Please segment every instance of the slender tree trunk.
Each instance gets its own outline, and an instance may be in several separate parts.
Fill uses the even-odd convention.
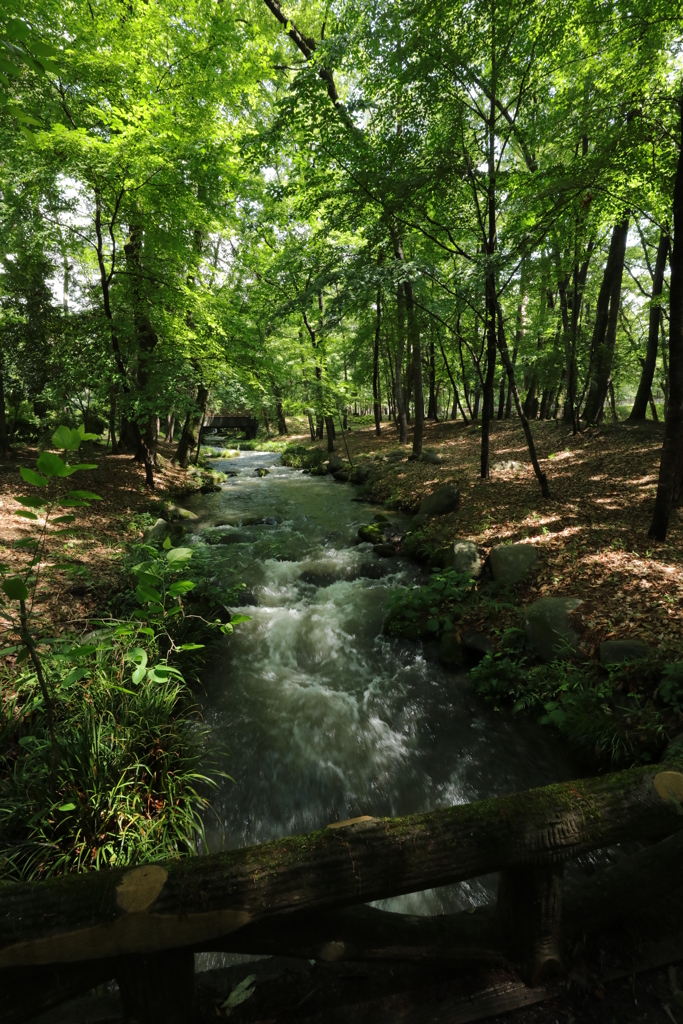
[[[436,388],[435,353],[435,348],[433,338],[429,344],[429,393],[427,419],[438,420]]]
[[[311,441],[316,441],[316,434],[314,422],[312,414],[309,408],[307,412],[309,427]]]
[[[542,471],[539,464],[532,433],[523,409],[516,386],[514,372],[507,347],[505,336],[502,312],[499,304],[497,308],[498,328],[498,345],[503,363],[508,375],[516,408],[521,421],[527,442],[531,460],[543,497],[550,498],[550,493],[546,476]]]
[[[632,410],[628,419],[632,422],[644,421],[655,372],[661,319],[662,313],[660,302],[663,286],[666,263],[669,250],[670,238],[665,230],[661,228],[653,277],[652,296],[649,313],[648,336],[647,347],[639,385]]]
[[[380,394],[379,386],[380,382],[380,367],[379,363],[380,351],[381,309],[381,285],[378,283],[376,299],[376,318],[373,351],[373,376],[372,380],[373,394],[373,403],[375,426],[376,435],[381,435],[381,417]]]
[[[648,535],[663,542],[666,538],[674,495],[676,473],[680,463],[683,444],[683,100],[679,100],[679,109],[681,117],[679,131],[680,135],[679,152],[673,199],[673,247],[671,253],[669,348],[669,398],[663,445],[660,462],[658,486],[653,516]]]
[[[7,430],[6,419],[6,406],[4,388],[4,377],[2,364],[0,360],[0,455],[5,458],[9,456],[11,452]]]
[[[440,349],[443,361],[454,392],[453,409],[452,419],[456,419],[456,407],[459,407],[461,413],[466,426],[468,424],[468,420],[460,402],[458,390],[447,359],[440,334],[438,336]]]
[[[177,450],[172,460],[186,470],[188,468],[191,454],[197,445],[199,428],[205,414],[209,394],[208,389],[200,383],[197,392],[195,409],[187,413]]]
[[[653,422],[658,422],[659,420],[657,411],[653,395],[652,390],[650,390],[649,395],[649,403]]]
[[[483,401],[481,443],[480,476],[485,479],[490,475],[489,459],[490,451],[490,424],[493,414],[495,365],[497,344],[496,335],[496,318],[497,298],[495,272],[492,262],[496,249],[496,165],[495,142],[497,80],[496,75],[496,56],[495,13],[494,0],[491,0],[492,23],[491,54],[491,80],[490,109],[487,127],[488,133],[488,194],[487,201],[488,233],[485,239],[484,251],[489,262],[485,284],[486,314],[486,372],[483,384]]]
[[[583,417],[590,422],[598,422],[601,418],[610,380],[615,347],[622,278],[628,231],[629,220],[626,216],[622,221],[614,226],[610,245],[610,249],[596,308],[596,317],[591,348],[593,367],[592,380]]]
[[[412,375],[414,398],[414,411],[415,409],[413,440],[413,457],[419,457],[422,452],[424,425],[424,401],[422,379],[422,364],[420,331],[414,297],[412,282],[406,280],[404,284],[408,325],[408,332],[412,348]]]
[[[329,454],[334,451],[335,428],[334,427],[333,416],[325,416],[325,423],[327,438],[327,448]]]
[[[395,373],[394,377],[396,404],[398,415],[399,437],[402,444],[407,444],[407,417],[402,375],[403,371],[403,357],[405,345],[405,296],[402,282],[397,285],[397,341],[395,357]]]

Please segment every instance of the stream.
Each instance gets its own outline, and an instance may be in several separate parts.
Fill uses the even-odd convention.
[[[396,588],[413,586],[425,579],[423,570],[405,558],[378,558],[369,544],[355,544],[358,526],[371,521],[379,507],[355,501],[355,487],[283,467],[278,454],[245,451],[236,458],[213,462],[217,469],[233,474],[217,493],[193,496],[184,504],[197,515],[196,557],[208,560],[210,572],[221,586],[242,578],[253,606],[238,609],[252,617],[214,647],[205,678],[204,713],[216,747],[225,752],[222,766],[234,781],[222,779],[206,824],[211,852],[322,828],[332,822],[361,815],[403,815],[485,798],[575,777],[578,770],[555,734],[522,717],[493,712],[473,692],[464,675],[451,674],[426,658],[420,646],[381,635],[389,600]],[[485,878],[381,901],[382,908],[416,914],[447,913],[492,899],[495,879]],[[209,546],[197,542],[206,528],[219,532],[221,543]],[[259,478],[256,468],[269,470]]]

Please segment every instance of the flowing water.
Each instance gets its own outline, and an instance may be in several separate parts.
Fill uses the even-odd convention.
[[[420,646],[382,636],[382,627],[390,598],[396,588],[414,586],[424,578],[420,569],[404,558],[376,558],[370,545],[354,543],[359,525],[369,522],[378,509],[353,500],[358,491],[329,477],[313,477],[280,465],[278,454],[249,452],[215,466],[234,474],[218,493],[192,498],[187,506],[200,516],[198,529],[213,528],[221,534],[221,545],[197,548],[197,557],[207,559],[217,583],[227,586],[241,577],[254,606],[240,609],[252,617],[216,647],[206,676],[205,715],[218,746],[228,752],[224,766],[235,781],[224,780],[212,804],[216,814],[206,822],[211,850],[247,845],[282,836],[312,831],[335,821],[362,815],[399,815],[439,808],[570,778],[577,772],[555,735],[522,718],[493,713],[473,693],[465,677],[449,673],[426,659]],[[422,914],[448,912],[491,899],[491,878],[383,901],[384,908]],[[260,479],[255,469],[268,468],[268,475]]]

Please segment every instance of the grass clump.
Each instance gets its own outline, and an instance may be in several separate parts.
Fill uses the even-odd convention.
[[[207,764],[207,734],[190,690],[177,670],[155,662],[159,654],[147,628],[130,626],[91,637],[92,644],[79,644],[75,640],[56,643],[42,661],[50,681],[58,745],[57,765],[53,766],[46,716],[35,672],[5,663],[0,678],[0,878],[23,882],[56,874],[160,860],[197,850],[204,838],[202,816],[207,806],[206,792],[215,782],[215,773]],[[89,655],[86,667],[72,667],[83,661],[84,647]]]
[[[533,663],[522,630],[512,629],[504,633],[498,652],[488,654],[469,674],[475,689],[495,707],[511,706],[514,712],[530,711],[544,724],[556,727],[591,769],[616,768],[658,760],[667,744],[683,727],[683,663],[667,663],[660,659],[606,666],[591,662],[558,659],[548,664]]]
[[[383,631],[391,636],[416,640],[452,631],[454,625],[462,616],[465,602],[473,595],[475,584],[470,578],[451,569],[433,571],[429,581],[426,585],[410,589],[404,588],[397,590],[392,597]]]

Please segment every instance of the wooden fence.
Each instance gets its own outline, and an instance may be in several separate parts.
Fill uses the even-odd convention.
[[[677,873],[683,848],[683,762],[560,784],[404,818],[359,818],[333,824],[320,831],[219,854],[0,887],[0,1018],[8,1022],[26,1019],[27,987],[34,991],[34,1005],[47,1006],[110,977],[117,977],[130,1020],[184,1024],[191,1020],[194,952],[202,949],[285,954],[326,960],[435,957],[462,964],[506,960],[515,964],[528,984],[537,985],[562,969],[563,942],[593,924],[617,920],[625,899],[648,901],[664,872]],[[500,871],[497,904],[474,912],[422,919],[386,913],[358,904],[473,878]],[[564,892],[563,869],[566,860],[619,842],[662,840],[579,886]]]

